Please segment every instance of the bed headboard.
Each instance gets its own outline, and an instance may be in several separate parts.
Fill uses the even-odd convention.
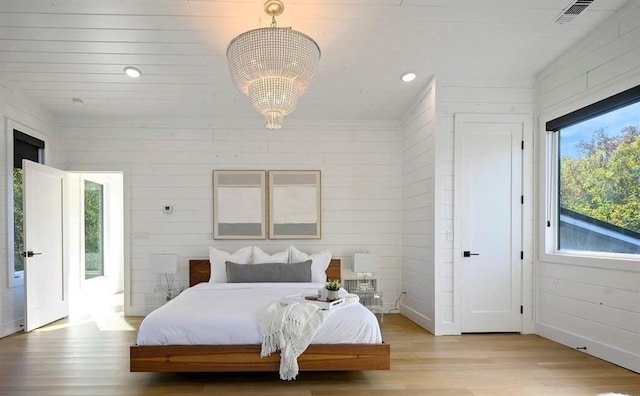
[[[210,278],[210,264],[209,259],[189,259],[189,288],[201,282],[208,282]],[[327,278],[332,280],[337,279],[341,279],[341,263],[340,259],[332,258],[326,272]]]

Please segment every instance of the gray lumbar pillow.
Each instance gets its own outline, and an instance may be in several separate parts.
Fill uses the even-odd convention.
[[[238,264],[230,261],[226,261],[227,283],[246,283],[269,282],[311,282],[311,267],[312,259],[307,261],[298,263],[271,263],[253,264],[249,265],[245,264]]]

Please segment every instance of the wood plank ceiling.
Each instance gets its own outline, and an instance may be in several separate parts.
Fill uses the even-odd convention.
[[[250,29],[267,26],[270,21],[262,10],[263,0],[92,0],[1,0],[0,5],[0,82],[32,99],[58,117],[188,117],[259,118],[245,97],[236,91],[230,79],[225,56],[227,43],[236,35]],[[463,79],[467,81],[496,80],[530,81],[542,68],[625,4],[626,0],[598,0],[569,24],[559,25],[553,21],[571,1],[561,0],[285,0],[285,12],[278,20],[279,26],[290,26],[311,36],[320,44],[322,55],[318,71],[310,89],[299,101],[297,110],[287,118],[310,119],[369,119],[398,120],[432,75]],[[123,67],[133,65],[143,72],[142,78],[134,80],[123,75]],[[400,83],[400,74],[410,70],[419,76],[412,84]],[[85,105],[75,106],[71,98],[80,98]]]

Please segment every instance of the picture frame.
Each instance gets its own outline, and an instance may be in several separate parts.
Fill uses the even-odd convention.
[[[213,239],[266,239],[266,170],[213,170]]]
[[[269,239],[321,239],[321,172],[317,170],[275,170],[268,172],[269,198]]]

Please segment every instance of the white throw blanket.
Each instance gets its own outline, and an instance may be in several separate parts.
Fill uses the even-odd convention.
[[[286,305],[276,302],[269,305],[262,314],[260,318],[260,326],[263,337],[261,356],[265,357],[280,349],[280,379],[285,380],[291,380],[296,378],[299,370],[297,359],[306,349],[328,315],[328,311],[324,311],[318,306],[313,304],[295,303]]]
[[[262,338],[261,358],[268,356],[280,349],[280,379],[285,380],[295,379],[299,371],[297,359],[307,348],[313,338],[332,310],[323,310],[316,304],[294,302],[287,304],[279,302],[273,302],[260,315],[259,322]],[[357,296],[348,295],[343,306],[359,301]]]

